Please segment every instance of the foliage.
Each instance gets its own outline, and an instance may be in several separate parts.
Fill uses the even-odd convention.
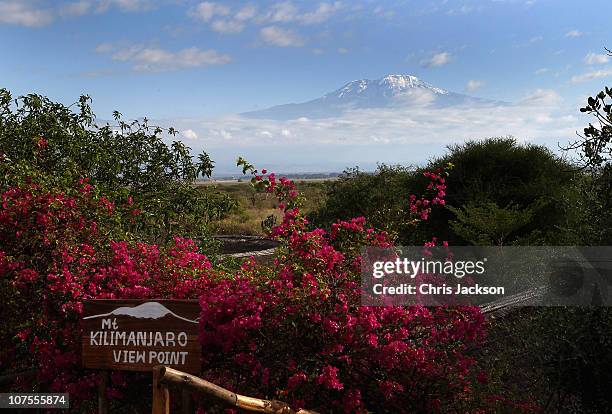
[[[609,386],[612,382],[612,359],[609,350],[612,345],[612,313],[606,308],[572,308],[558,309],[543,309],[537,316],[532,325],[538,338],[541,354],[537,348],[531,357],[544,368],[544,374],[549,382],[549,392],[556,392],[559,398],[576,398],[584,411],[593,413],[604,412],[612,405],[612,397],[609,391]]]
[[[112,240],[116,224],[124,212],[132,212],[133,205],[115,205],[84,179],[70,191],[47,190],[34,182],[5,190],[0,210],[0,288],[3,300],[2,369],[20,369],[25,362],[41,367],[33,385],[19,384],[20,388],[70,392],[73,412],[92,399],[98,374],[80,368],[80,319],[84,298],[200,298],[204,377],[246,394],[284,399],[297,406],[332,412],[446,412],[457,407],[474,412],[496,412],[499,406],[511,403],[500,397],[483,399],[473,391],[484,381],[472,354],[484,336],[484,320],[478,308],[360,307],[359,270],[361,245],[390,246],[389,236],[366,227],[364,218],[336,222],[330,232],[311,227],[298,208],[299,197],[293,182],[270,174],[264,177],[256,173],[255,185],[278,196],[284,219],[271,233],[284,244],[272,268],[247,262],[230,277],[214,267],[189,239],[175,238],[169,247]],[[110,394],[119,408],[125,395],[141,395],[139,374],[113,373]],[[424,197],[413,197],[416,207],[413,219],[422,218],[440,189]],[[514,408],[529,411],[530,405],[509,405]],[[432,182],[439,180],[439,174],[431,175]],[[25,319],[23,309],[29,309]]]
[[[528,363],[545,385],[549,397],[546,406],[551,408],[576,406],[575,412],[607,412],[612,404],[609,386],[612,382],[612,361],[609,350],[612,345],[612,312],[610,308],[588,307],[582,308],[560,308],[542,309],[532,313],[529,318],[517,323],[510,328],[513,332],[521,332],[528,345],[521,349],[528,349]],[[575,242],[581,245],[609,245],[612,240],[612,220],[610,214],[612,210],[612,161],[610,141],[612,137],[612,104],[608,103],[612,96],[612,89],[607,87],[595,96],[587,99],[587,105],[579,111],[592,115],[596,121],[596,125],[590,123],[578,140],[567,147],[566,151],[578,151],[579,165],[584,174],[577,184],[579,191],[576,197],[568,201],[573,204],[578,215],[574,220]]]
[[[293,182],[239,160],[244,172],[252,174],[252,186],[277,197],[282,218],[269,234],[283,243],[273,265],[257,265],[253,260],[237,266],[214,267],[191,239],[172,237],[173,233],[200,235],[205,229],[205,217],[222,216],[228,207],[223,196],[216,200],[209,191],[191,186],[197,174],[209,174],[214,164],[204,153],[196,164],[183,144],[164,145],[160,129],[149,129],[147,122],[128,124],[120,121],[116,133],[111,126],[96,127],[86,96],[79,101],[77,112],[33,94],[13,102],[5,90],[0,95],[0,197],[0,285],[2,324],[0,328],[1,370],[15,370],[31,363],[41,368],[32,384],[16,384],[21,389],[70,392],[73,411],[87,411],[98,380],[97,373],[80,368],[82,300],[96,298],[199,298],[201,307],[202,376],[245,394],[288,401],[294,406],[329,412],[476,412],[535,412],[539,407],[490,392],[487,375],[475,358],[486,335],[484,318],[477,307],[360,307],[360,248],[369,245],[389,247],[397,240],[432,240],[437,231],[445,232],[451,212],[443,209],[452,195],[457,202],[455,212],[462,224],[487,230],[487,221],[507,216],[509,225],[523,216],[513,212],[533,209],[533,218],[525,227],[546,219],[540,209],[554,211],[562,163],[541,149],[519,148],[513,141],[495,140],[454,149],[454,157],[435,161],[430,169],[413,170],[381,166],[378,175],[356,174],[331,185],[331,192],[350,187],[343,199],[332,199],[327,206],[328,230],[317,227],[299,210],[303,198]],[[113,373],[109,393],[117,405],[142,392],[139,374]],[[365,198],[365,208],[387,232],[368,227],[364,217],[357,215],[338,221],[331,212],[360,205]],[[512,161],[521,160],[532,150],[546,161],[538,167]],[[506,162],[503,168],[519,168],[511,174],[487,163],[486,154]],[[473,211],[468,201],[493,200],[489,210]],[[171,241],[163,245],[135,241],[133,237]],[[381,191],[366,195],[358,192],[375,184]],[[536,176],[521,175],[528,165]],[[443,212],[447,219],[429,226]],[[514,176],[526,178],[519,183],[512,181]]]
[[[513,138],[492,138],[480,141],[470,141],[463,144],[450,146],[447,154],[432,161],[424,168],[411,169],[399,166],[391,167],[381,165],[373,175],[355,170],[348,171],[336,182],[329,184],[328,197],[324,206],[312,217],[316,223],[327,226],[333,222],[333,217],[346,218],[361,212],[369,218],[374,226],[398,234],[400,244],[414,245],[435,236],[446,240],[455,245],[471,243],[459,229],[450,224],[456,217],[453,211],[464,211],[474,206],[495,205],[503,211],[514,211],[519,215],[532,217],[528,223],[514,223],[515,230],[509,241],[516,242],[566,244],[569,231],[559,231],[575,224],[571,215],[576,214],[575,206],[566,201],[576,198],[576,175],[571,165],[553,154],[545,147],[528,144],[520,144]],[[438,209],[427,222],[417,226],[406,226],[405,218],[409,204],[405,194],[425,192],[429,180],[422,173],[446,167],[450,163],[454,165],[452,174],[447,178],[446,204],[456,210]],[[496,217],[490,210],[486,215],[479,213],[483,228],[494,228]]]
[[[80,360],[82,332],[79,323],[84,298],[196,298],[207,280],[211,265],[206,256],[200,254],[192,240],[177,238],[167,247],[113,240],[117,224],[123,211],[132,212],[131,205],[115,205],[84,179],[74,188],[67,192],[49,191],[34,183],[17,187],[10,187],[1,194],[2,204],[0,211],[0,294],[3,299],[0,306],[3,321],[0,334],[0,364],[3,370],[17,370],[31,366],[37,367],[36,389],[70,393],[71,405],[77,406],[93,397],[98,373],[81,369]],[[113,373],[110,394],[119,398],[128,386],[124,373]]]
[[[507,243],[509,238],[518,232],[533,220],[534,213],[537,209],[537,206],[531,206],[525,209],[521,209],[514,205],[501,208],[495,203],[491,202],[487,202],[480,204],[470,202],[461,209],[450,206],[447,208],[456,215],[457,219],[450,222],[450,226],[455,233],[463,239],[474,245],[482,245],[489,246],[494,245],[501,246]],[[525,241],[518,239],[519,244]],[[517,239],[512,241],[516,243]]]
[[[531,215],[531,220],[527,223],[516,222],[514,226],[517,230],[511,235],[514,240],[529,240],[531,244],[564,244],[558,228],[567,222],[568,208],[563,202],[569,192],[574,191],[572,185],[573,175],[571,165],[562,160],[545,147],[529,144],[520,144],[513,138],[492,138],[481,141],[471,141],[464,144],[450,146],[448,154],[430,163],[429,168],[451,162],[456,166],[448,180],[449,191],[447,197],[447,204],[456,208],[467,208],[470,204],[482,206],[493,202],[499,209],[514,210],[520,219]],[[441,237],[448,239],[451,244],[464,244],[468,241],[452,231],[449,222],[455,218],[451,210],[442,211],[432,219],[431,230]],[[482,224],[494,229],[496,217],[492,215],[489,222]]]
[[[127,221],[126,228],[142,237],[163,242],[171,239],[171,235],[205,236],[207,224],[211,219],[223,216],[233,206],[228,197],[193,187],[194,182],[201,174],[209,176],[212,172],[213,163],[205,152],[195,162],[188,148],[180,140],[167,144],[164,140],[164,130],[149,125],[147,119],[127,123],[121,120],[121,113],[113,113],[117,126],[107,124],[99,126],[89,104],[90,98],[82,95],[78,102],[68,108],[45,97],[33,94],[14,99],[6,89],[0,89],[0,189],[21,184],[26,177],[37,177],[40,182],[44,181],[48,187],[71,188],[80,177],[87,177],[113,201],[125,201],[130,193],[142,213],[132,227]],[[171,128],[166,131],[168,136],[174,136],[177,131]]]
[[[284,243],[271,272],[247,262],[235,278],[220,280],[201,296],[201,340],[205,350],[206,378],[248,394],[288,401],[296,408],[304,407],[326,412],[445,412],[478,407],[481,402],[484,411],[495,412],[504,399],[478,400],[473,392],[479,375],[475,360],[470,354],[484,337],[484,320],[478,308],[372,307],[360,306],[360,248],[366,245],[390,246],[389,236],[366,227],[364,217],[334,223],[329,232],[309,226],[308,219],[299,212],[295,183],[262,170],[262,175],[251,165],[239,160],[246,172],[252,172],[254,186],[278,196],[284,214],[282,223],[272,229],[272,235]],[[428,175],[436,190],[428,197],[408,197],[414,201],[413,218],[425,219],[433,199],[440,203],[439,174]],[[504,402],[516,412],[519,406]],[[519,408],[528,411],[528,404]]]
[[[612,104],[606,102],[608,99],[612,99],[612,89],[605,86],[605,90],[601,91],[594,97],[588,97],[586,106],[580,109],[581,112],[587,113],[596,118],[599,126],[594,126],[591,122],[584,130],[584,134],[581,141],[574,144],[581,150],[582,159],[585,167],[594,169],[605,168],[610,168],[610,163],[612,160]]]
[[[227,195],[235,202],[235,206],[223,219],[212,222],[211,227],[216,235],[217,234],[265,235],[270,228],[282,219],[282,213],[277,207],[279,202],[273,194],[256,191],[247,181],[237,183],[220,183],[214,184],[214,191]],[[297,191],[302,194],[303,202],[300,210],[308,214],[323,203],[325,182],[315,181],[296,181]]]
[[[309,216],[316,224],[328,227],[338,219],[347,219],[361,216],[368,217],[369,222],[377,228],[393,233],[399,233],[399,228],[404,222],[407,214],[408,198],[409,192],[414,190],[416,172],[406,167],[380,164],[375,173],[364,172],[357,168],[347,169],[339,176],[337,180],[326,183],[326,189],[327,195],[323,205]]]
[[[612,360],[609,350],[612,343],[612,315],[607,308],[554,307],[550,308],[522,308],[499,320],[489,330],[489,345],[485,346],[488,352],[481,362],[494,382],[505,384],[505,395],[523,395],[526,389],[539,398],[543,412],[560,413],[607,413],[612,403],[609,386],[612,381]]]
[[[589,123],[588,127],[584,128],[584,134],[580,136],[580,140],[574,142],[565,149],[569,151],[577,151],[580,159],[581,168],[588,172],[588,179],[583,182],[581,188],[581,197],[585,202],[582,210],[581,225],[584,229],[581,240],[582,244],[590,244],[609,245],[612,241],[612,219],[609,213],[612,209],[612,200],[609,196],[612,192],[612,103],[608,103],[612,96],[612,89],[605,86],[605,90],[601,91],[594,97],[588,97],[586,106],[579,111],[592,115],[597,121],[596,125]]]

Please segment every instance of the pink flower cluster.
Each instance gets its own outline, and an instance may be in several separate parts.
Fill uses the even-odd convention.
[[[109,240],[106,235],[111,232],[117,210],[114,204],[104,197],[95,196],[94,187],[83,179],[70,194],[45,190],[34,184],[10,188],[1,194],[0,223],[0,293],[3,299],[0,308],[3,322],[0,328],[0,365],[14,371],[33,366],[39,369],[35,381],[49,391],[70,393],[72,406],[94,397],[97,373],[81,369],[81,333],[79,322],[83,309],[83,300],[97,298],[197,298],[207,283],[212,266],[207,257],[199,252],[193,241],[176,238],[172,247],[162,249],[154,245]],[[116,373],[109,394],[118,397],[125,386],[124,375]]]
[[[17,370],[32,364],[41,368],[35,381],[49,391],[70,392],[72,407],[93,398],[98,374],[80,367],[82,301],[93,298],[199,298],[201,310],[202,377],[243,394],[288,401],[296,408],[304,407],[322,412],[366,413],[371,412],[495,412],[481,407],[473,392],[485,379],[473,356],[485,334],[484,320],[479,308],[373,307],[361,306],[360,273],[362,246],[391,246],[388,235],[368,227],[364,217],[334,223],[329,231],[313,227],[299,211],[299,195],[293,182],[273,175],[255,175],[254,185],[277,195],[285,217],[270,233],[283,243],[272,265],[258,265],[251,259],[230,275],[212,265],[191,240],[176,238],[169,248],[113,238],[117,215],[138,209],[130,198],[125,205],[104,198],[84,179],[69,193],[46,190],[34,184],[10,188],[1,195],[0,222],[0,293],[5,300],[0,305],[3,322],[0,326],[0,366]],[[442,172],[430,175],[433,198],[421,197],[416,212],[420,215],[433,204],[443,204],[445,186]],[[130,374],[115,372],[108,395],[117,400],[138,381],[130,381]]]
[[[363,246],[389,247],[390,243],[386,235],[367,227],[364,217],[334,223],[329,231],[312,227],[293,204],[295,184],[287,180],[258,176],[257,183],[278,196],[284,213],[283,223],[272,229],[272,235],[282,241],[283,245],[271,269],[247,264],[232,278],[213,283],[199,298],[202,309],[200,338],[204,349],[204,370],[208,379],[244,393],[289,401],[296,408],[304,407],[325,412],[445,412],[452,408],[470,405],[477,375],[476,362],[468,351],[478,346],[485,334],[483,317],[478,308],[372,307],[360,306],[360,251]]]
[[[448,171],[453,167],[450,163],[445,170],[440,168],[432,172],[427,171],[422,174],[430,180],[426,188],[428,194],[420,197],[418,197],[412,193],[409,197],[409,208],[411,216],[419,220],[428,220],[432,206],[439,205],[445,205],[446,189],[446,178],[449,174]]]

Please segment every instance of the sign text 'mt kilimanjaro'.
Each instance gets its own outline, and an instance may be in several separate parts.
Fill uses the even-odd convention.
[[[87,368],[140,371],[149,371],[153,366],[160,365],[170,366],[186,372],[199,373],[201,348],[197,339],[199,308],[197,301],[162,300],[156,301],[130,300],[93,300],[85,302],[83,320],[83,365]]]

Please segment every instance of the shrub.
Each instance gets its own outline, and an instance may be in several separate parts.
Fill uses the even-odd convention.
[[[406,167],[382,164],[378,166],[376,172],[372,173],[364,172],[357,168],[347,169],[334,181],[326,182],[326,191],[327,195],[322,206],[308,216],[318,225],[328,227],[338,219],[348,219],[361,216],[366,217],[374,227],[390,232],[398,232],[399,228],[405,221],[409,193],[415,190],[415,181],[417,172]]]
[[[254,184],[278,195],[284,212],[283,222],[272,230],[273,235],[284,242],[284,247],[275,262],[272,273],[247,262],[236,278],[220,280],[201,295],[201,340],[205,350],[205,374],[208,379],[248,394],[290,401],[297,409],[302,407],[330,412],[444,412],[474,403],[473,386],[477,373],[474,359],[469,353],[484,337],[484,320],[478,308],[372,307],[360,306],[360,247],[367,245],[390,246],[389,236],[366,227],[364,218],[335,222],[330,232],[310,227],[307,219],[300,214],[296,205],[298,197],[292,182],[271,175],[260,176],[247,162],[245,170],[254,172]],[[418,217],[425,217],[422,198],[413,213]]]
[[[390,236],[367,227],[364,217],[335,223],[329,232],[313,227],[299,211],[299,195],[291,181],[270,174],[262,178],[253,168],[255,186],[277,194],[284,214],[282,223],[272,229],[272,235],[284,243],[272,267],[248,261],[230,276],[213,266],[190,239],[175,238],[169,247],[112,239],[116,224],[122,214],[140,214],[133,204],[113,204],[84,179],[71,191],[49,190],[33,182],[3,191],[0,216],[0,294],[9,300],[2,301],[2,366],[13,370],[31,362],[41,368],[33,384],[17,384],[22,389],[70,392],[72,411],[87,410],[95,389],[98,374],[80,367],[82,300],[94,298],[200,298],[201,310],[202,376],[241,393],[285,400],[296,406],[331,412],[499,412],[499,406],[509,407],[512,412],[532,410],[531,405],[515,405],[502,397],[483,398],[479,390],[485,381],[474,355],[485,334],[484,319],[478,308],[360,307],[360,248],[366,245],[391,246]],[[135,395],[140,412],[146,404],[142,396],[144,379],[141,374],[114,372],[109,392],[117,409],[126,411],[125,404]],[[433,185],[425,197],[409,197],[409,220],[427,220],[432,204],[441,204],[444,197],[443,171],[427,175]]]
[[[583,244],[596,245],[610,245],[612,241],[612,219],[609,213],[612,208],[612,201],[608,195],[612,193],[612,102],[612,88],[606,87],[595,96],[587,98],[587,105],[579,110],[592,116],[596,119],[595,126],[591,123],[584,129],[580,139],[572,143],[565,149],[569,151],[578,150],[579,164],[580,168],[586,172],[588,179],[583,182],[581,188],[581,213],[580,221],[581,229],[579,242]]]
[[[574,214],[572,206],[564,202],[574,190],[575,169],[572,165],[564,161],[545,147],[531,144],[520,144],[513,138],[492,138],[481,141],[473,141],[460,145],[450,146],[448,154],[430,163],[427,168],[434,168],[450,162],[454,164],[453,174],[448,179],[449,190],[447,196],[447,204],[458,208],[467,207],[472,203],[479,205],[493,203],[497,209],[515,210],[531,216],[530,220],[505,237],[506,244],[527,240],[528,244],[561,244],[565,243],[559,229],[568,223],[568,215]],[[442,211],[429,222],[431,231],[455,245],[469,242],[450,230],[449,221],[456,219],[452,211]],[[492,214],[488,224],[493,227],[496,214]]]
[[[117,125],[97,125],[95,116],[89,105],[90,98],[82,95],[76,105],[77,111],[42,96],[32,94],[14,99],[6,89],[0,89],[0,190],[22,184],[26,178],[37,177],[37,182],[61,189],[69,189],[81,177],[87,177],[112,201],[124,201],[130,193],[143,212],[137,220],[124,222],[125,229],[146,240],[162,243],[177,235],[195,237],[207,237],[208,222],[227,213],[233,204],[228,196],[194,186],[194,181],[201,175],[210,176],[214,164],[206,153],[200,154],[196,162],[188,149],[180,140],[167,144],[164,139],[172,137],[178,132],[172,128],[165,131],[158,127],[150,126],[147,119],[127,123],[121,120],[121,114],[115,111],[114,116]]]
[[[410,245],[418,244],[435,236],[448,241],[453,245],[469,244],[477,241],[497,239],[496,234],[479,234],[475,237],[465,237],[467,233],[481,232],[479,227],[494,228],[500,214],[506,217],[517,215],[517,222],[507,225],[514,230],[504,236],[504,243],[553,244],[574,243],[571,233],[577,230],[574,218],[580,198],[575,185],[580,178],[571,164],[567,163],[543,146],[519,144],[514,138],[491,138],[480,141],[472,141],[459,145],[450,146],[447,154],[432,161],[425,167],[414,169],[398,166],[379,166],[375,173],[370,174],[355,170],[348,170],[335,182],[329,183],[327,201],[312,217],[316,223],[328,227],[336,217],[345,219],[361,214],[369,218],[373,226],[397,234],[401,244]],[[439,209],[426,221],[415,227],[405,221],[409,204],[407,194],[424,192],[430,180],[422,173],[446,167],[450,163],[454,165],[453,172],[447,179],[446,204],[468,216],[478,215],[478,225],[467,232],[464,227],[474,227],[469,222],[459,222],[462,231],[454,231],[460,227],[450,225],[459,218],[449,209]],[[473,206],[489,206],[487,214],[482,211],[471,213]],[[530,217],[526,223],[522,220],[526,215]]]
[[[12,371],[33,366],[38,368],[34,389],[70,393],[71,405],[78,409],[81,402],[91,400],[94,395],[97,372],[81,369],[80,360],[82,330],[79,326],[83,300],[95,298],[196,298],[207,280],[211,265],[206,256],[200,254],[192,240],[177,238],[167,247],[111,240],[120,214],[138,215],[133,205],[115,205],[96,191],[85,179],[76,188],[68,192],[48,191],[34,183],[9,188],[1,194],[2,202],[0,210],[0,287],[2,323],[0,329],[0,364],[4,370]],[[112,375],[111,395],[118,398],[127,387],[126,374],[117,372]]]

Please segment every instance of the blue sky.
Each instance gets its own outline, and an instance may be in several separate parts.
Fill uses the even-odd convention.
[[[208,148],[226,169],[236,155],[250,154],[258,161],[286,169],[335,169],[354,164],[373,165],[377,162],[419,162],[441,151],[445,144],[488,134],[510,134],[551,146],[568,139],[587,121],[577,112],[584,99],[612,82],[612,58],[606,57],[604,47],[612,47],[609,24],[612,8],[611,1],[580,2],[559,0],[399,1],[269,1],[103,0],[57,1],[0,0],[0,85],[17,94],[37,92],[70,104],[85,92],[94,98],[94,109],[100,118],[108,119],[115,108],[129,118],[147,116],[164,124],[174,124],[187,133],[182,137],[195,149]],[[525,114],[518,109],[483,120],[487,127],[479,129],[475,114],[458,113],[450,115],[469,119],[460,129],[455,121],[447,125],[455,133],[426,135],[431,145],[423,148],[421,129],[400,142],[388,139],[385,134],[405,135],[405,125],[392,121],[399,129],[379,133],[348,117],[342,125],[353,122],[349,135],[360,135],[349,145],[329,138],[313,139],[309,133],[332,138],[329,122],[309,126],[308,132],[299,133],[296,125],[250,124],[231,114],[287,103],[314,99],[355,79],[378,78],[390,73],[413,74],[440,88],[501,101],[538,103]],[[325,145],[327,157],[321,156],[320,147]],[[285,156],[288,149],[299,155]]]

